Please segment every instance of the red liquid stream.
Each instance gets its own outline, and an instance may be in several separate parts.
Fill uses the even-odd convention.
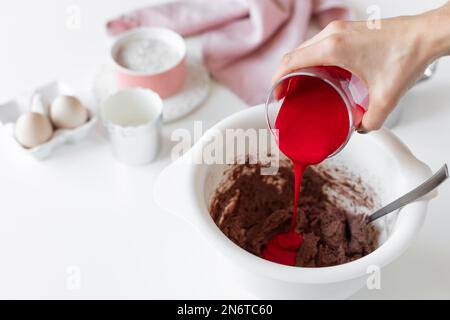
[[[298,200],[301,188],[303,174],[307,166],[319,163],[335,152],[346,141],[349,131],[349,115],[345,104],[338,92],[321,79],[304,76],[298,76],[290,80],[286,95],[275,122],[275,127],[278,131],[277,142],[280,150],[293,162],[295,182],[293,212],[290,232],[276,235],[267,244],[262,253],[262,258],[281,264],[294,266],[296,262],[296,255],[303,242],[303,235],[296,232]]]

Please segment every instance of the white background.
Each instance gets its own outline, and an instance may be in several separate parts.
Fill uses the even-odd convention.
[[[157,208],[152,198],[153,181],[161,169],[169,163],[170,132],[177,127],[192,129],[193,120],[202,119],[208,127],[226,116],[246,106],[222,86],[214,85],[210,96],[203,106],[184,120],[165,127],[165,147],[156,163],[142,168],[128,168],[112,159],[106,140],[95,131],[77,146],[68,146],[58,150],[48,161],[38,162],[20,153],[0,131],[0,298],[252,298],[234,280],[221,278],[221,267],[208,259],[211,248],[188,225]],[[0,101],[7,100],[50,80],[59,79],[88,89],[93,74],[106,60],[109,40],[104,30],[105,21],[125,11],[152,2],[148,0],[121,1],[79,0],[0,1]],[[382,291],[369,291],[364,289],[353,297],[361,299],[396,298],[450,298],[450,183],[440,189],[440,196],[429,205],[429,215],[421,233],[406,254],[382,272]],[[443,59],[434,79],[412,90],[403,102],[406,111],[398,127],[394,130],[419,158],[436,170],[445,162],[450,162],[450,59]],[[383,17],[421,12],[446,1],[400,0],[367,1],[352,0],[358,18],[365,19],[367,5],[379,4]],[[81,29],[67,29],[68,7],[75,5],[81,10]],[[80,272],[81,286],[77,287],[72,276]]]

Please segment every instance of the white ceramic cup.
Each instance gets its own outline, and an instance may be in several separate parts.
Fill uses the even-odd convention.
[[[128,165],[135,166],[144,165],[149,163],[156,158],[160,145],[160,133],[162,126],[162,114],[163,102],[158,94],[148,89],[136,88],[119,91],[108,98],[102,103],[101,110],[102,118],[108,132],[111,144],[112,151],[115,157],[120,161]]]

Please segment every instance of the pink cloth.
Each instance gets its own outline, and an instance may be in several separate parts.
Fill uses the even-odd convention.
[[[131,12],[108,22],[107,29],[112,36],[139,26],[160,26],[169,28],[185,36],[204,35],[203,49],[204,63],[216,80],[229,88],[246,102],[251,105],[264,102],[271,85],[271,78],[283,55],[303,42],[311,19],[314,15],[322,27],[332,20],[339,19],[349,19],[349,12],[342,0],[188,0],[180,1],[155,6],[151,6]]]

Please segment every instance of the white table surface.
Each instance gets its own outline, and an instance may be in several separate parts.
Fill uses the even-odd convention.
[[[226,89],[215,84],[206,103],[186,119],[164,127],[165,147],[155,163],[141,168],[129,168],[113,160],[104,137],[95,132],[79,144],[63,147],[48,160],[39,162],[23,154],[0,131],[0,298],[253,298],[232,279],[220,277],[222,267],[207,259],[210,248],[192,228],[156,206],[152,196],[153,183],[161,169],[169,163],[170,133],[175,127],[192,129],[194,120],[203,120],[206,128],[224,117],[246,107],[243,103]],[[93,71],[103,64],[106,58],[109,40],[104,31],[104,21],[124,11],[151,2],[147,0],[119,1],[65,0],[16,0],[0,2],[0,38],[3,42],[0,63],[0,102],[9,99],[52,79],[60,79],[79,87],[88,88]],[[377,291],[362,290],[353,297],[360,299],[407,298],[450,298],[450,196],[450,183],[440,189],[440,196],[430,204],[428,217],[422,231],[407,253],[382,272],[382,289]],[[436,170],[445,162],[450,163],[450,59],[443,59],[434,79],[412,90],[404,101],[406,112],[395,131],[417,156]],[[352,0],[359,18],[364,18],[367,5],[379,3],[383,17],[420,12],[446,1],[392,1]],[[81,24],[79,29],[66,28],[67,8],[75,4],[81,11]]]

